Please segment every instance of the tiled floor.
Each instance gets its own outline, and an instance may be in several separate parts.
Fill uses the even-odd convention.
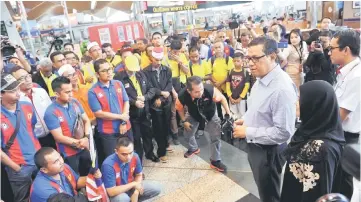
[[[260,202],[257,189],[247,158],[247,154],[241,150],[245,150],[244,143],[241,142],[238,149],[222,141],[221,152],[222,161],[228,167],[228,171],[225,175],[214,171],[209,166],[210,151],[209,144],[210,140],[208,135],[202,136],[198,141],[201,151],[199,154],[187,159],[182,156],[186,150],[183,137],[179,137],[182,144],[177,146],[172,145],[174,152],[168,155],[169,159],[169,163],[154,163],[148,160],[144,161],[144,171],[147,181],[159,182],[162,186],[162,192],[159,196],[147,201],[168,202],[205,202],[214,201],[231,202],[235,201],[240,202]],[[354,196],[351,202],[356,202],[360,201],[360,182],[355,181],[355,189]]]

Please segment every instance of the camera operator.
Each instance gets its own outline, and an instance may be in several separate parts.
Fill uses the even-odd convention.
[[[12,63],[15,65],[17,65],[23,67],[27,72],[31,72],[31,67],[27,60],[26,59],[24,52],[26,52],[19,46],[15,45],[7,39],[6,39],[1,42],[1,47],[2,57],[4,58],[8,58],[7,61],[8,63]],[[3,54],[6,51],[2,50],[7,48],[8,49],[13,49],[14,53],[10,55],[8,56]],[[10,70],[11,69],[4,68],[4,71],[8,73]],[[16,56],[13,54],[16,53]]]
[[[326,81],[332,85],[335,81],[335,65],[332,64],[330,57],[328,54],[329,52],[328,47],[329,47],[332,34],[330,31],[321,31],[318,40],[312,42],[310,46],[310,52],[308,57],[305,63],[305,73],[306,71],[305,82],[316,80],[322,80]]]

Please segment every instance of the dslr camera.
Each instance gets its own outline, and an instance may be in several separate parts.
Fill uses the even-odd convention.
[[[1,36],[1,51],[3,59],[6,60],[15,53],[16,48],[10,44],[9,39],[9,38],[5,36]]]

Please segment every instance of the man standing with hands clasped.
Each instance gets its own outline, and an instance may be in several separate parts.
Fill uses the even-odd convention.
[[[235,126],[233,134],[235,138],[246,138],[248,149],[248,158],[258,189],[261,201],[269,201],[276,202],[280,201],[280,179],[283,166],[285,162],[280,157],[281,152],[283,151],[295,128],[297,93],[297,88],[290,78],[280,67],[275,61],[277,48],[277,42],[267,37],[257,37],[249,45],[248,60],[252,74],[258,78],[252,89],[250,97],[248,99],[248,109],[243,118],[235,122]]]

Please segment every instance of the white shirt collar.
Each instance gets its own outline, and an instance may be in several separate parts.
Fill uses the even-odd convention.
[[[340,69],[340,73],[342,76],[343,77],[344,77],[350,72],[352,68],[356,66],[356,64],[360,63],[360,58],[356,57],[358,58],[355,59],[351,62],[347,64],[342,68]]]

